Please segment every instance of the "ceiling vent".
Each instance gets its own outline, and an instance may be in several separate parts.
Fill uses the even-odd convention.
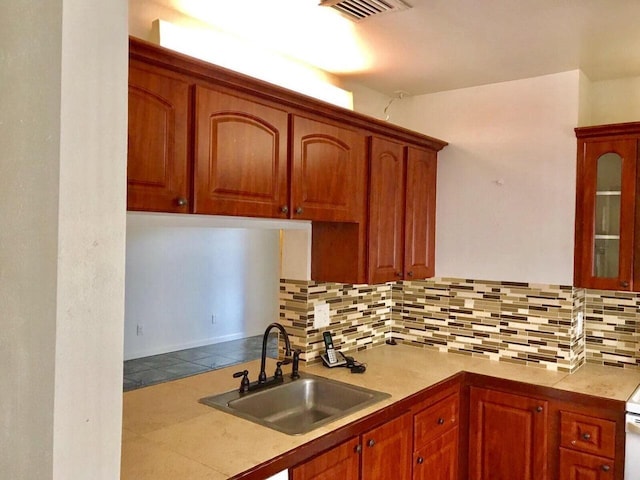
[[[356,21],[360,21],[371,17],[380,14],[399,11],[411,8],[410,5],[401,0],[321,0],[320,5],[331,7],[338,11],[343,15],[352,20]]]

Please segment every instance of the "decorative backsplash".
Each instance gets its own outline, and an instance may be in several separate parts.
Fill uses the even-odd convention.
[[[324,352],[324,345],[321,332],[328,330],[332,333],[335,347],[343,351],[356,351],[384,343],[391,330],[392,312],[391,284],[373,285],[356,285],[333,283],[318,283],[311,281],[280,280],[280,322],[286,329],[295,348],[300,348],[302,352],[301,359],[312,364],[320,361],[320,354]],[[314,305],[324,303],[329,304],[331,321],[329,327],[319,330],[314,328]]]
[[[585,362],[640,369],[639,334],[640,295],[622,292],[595,291],[575,288],[571,286],[473,280],[452,278],[435,278],[426,280],[399,282],[380,285],[356,285],[285,280],[280,282],[280,320],[290,333],[294,345],[303,351],[302,359],[315,364],[323,351],[322,330],[331,330],[336,347],[343,351],[356,351],[380,344],[390,337],[403,344],[513,363],[534,365],[553,370],[572,372]],[[330,327],[319,330],[313,327],[315,304],[329,303],[331,322]],[[581,312],[585,322],[578,321]]]
[[[640,293],[594,290],[587,290],[585,297],[586,327],[586,356],[587,362],[629,368],[640,368],[640,324],[639,320],[640,310]]]

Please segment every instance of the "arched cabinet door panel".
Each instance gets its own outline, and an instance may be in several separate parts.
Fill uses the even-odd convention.
[[[287,218],[288,195],[287,190],[287,137],[288,115],[286,111],[249,99],[197,86],[196,91],[195,162],[194,188],[195,192],[195,213]]]
[[[403,279],[404,235],[405,187],[405,148],[403,144],[374,136],[371,140],[370,155],[369,215],[369,252],[368,275],[369,283],[374,284]]]
[[[406,180],[404,269],[405,278],[409,280],[433,277],[435,273],[435,231],[437,160],[436,152],[408,146],[407,153]]]
[[[291,218],[331,222],[361,222],[365,215],[366,173],[365,136],[357,130],[294,115],[292,125],[292,145]]]
[[[188,121],[189,87],[188,83],[161,74],[138,68],[133,64],[130,69],[128,104],[128,123],[127,206],[128,210],[137,210],[188,213],[190,194],[188,176]]]

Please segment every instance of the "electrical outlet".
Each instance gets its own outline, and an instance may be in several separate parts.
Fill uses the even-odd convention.
[[[136,335],[139,336],[143,336],[143,326],[141,324],[137,324],[136,329]]]
[[[314,328],[318,329],[329,326],[330,322],[330,308],[329,304],[323,303],[325,304],[316,304],[314,307]]]
[[[583,312],[578,312],[577,316],[576,323],[577,336],[580,337],[583,335],[584,331],[584,317]]]
[[[211,314],[211,324],[214,325],[217,323],[217,316],[215,314]]]

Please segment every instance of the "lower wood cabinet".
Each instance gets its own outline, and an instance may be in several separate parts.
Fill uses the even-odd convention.
[[[290,476],[291,480],[319,480],[323,479],[332,480],[359,480],[360,456],[361,446],[359,437],[355,437],[312,459],[292,469]]]
[[[452,383],[422,392],[402,401],[402,410],[407,412],[375,428],[368,430],[293,468],[289,477],[293,480],[321,479],[334,480],[405,480],[624,480],[624,402],[608,400],[474,374],[467,374],[461,383]]]
[[[469,455],[469,477],[473,480],[544,480],[548,478],[548,438],[547,421],[548,401],[488,389],[471,387],[470,396]]]
[[[413,455],[413,474],[412,478],[415,480],[454,480],[458,479],[458,427],[455,427],[437,438],[423,447],[415,451]]]
[[[559,480],[610,480],[616,478],[614,466],[612,460],[563,448],[560,448],[560,469]]]
[[[615,478],[615,455],[616,423],[611,420],[570,412],[562,410],[560,414],[560,480],[602,480]]]
[[[460,397],[457,392],[441,399],[414,414],[413,426],[414,438],[413,467],[413,480],[458,480],[459,425]]]
[[[333,480],[409,480],[411,476],[411,415],[407,413],[359,436],[349,440],[303,464],[298,466],[291,470],[291,480],[318,480],[322,479]]]

